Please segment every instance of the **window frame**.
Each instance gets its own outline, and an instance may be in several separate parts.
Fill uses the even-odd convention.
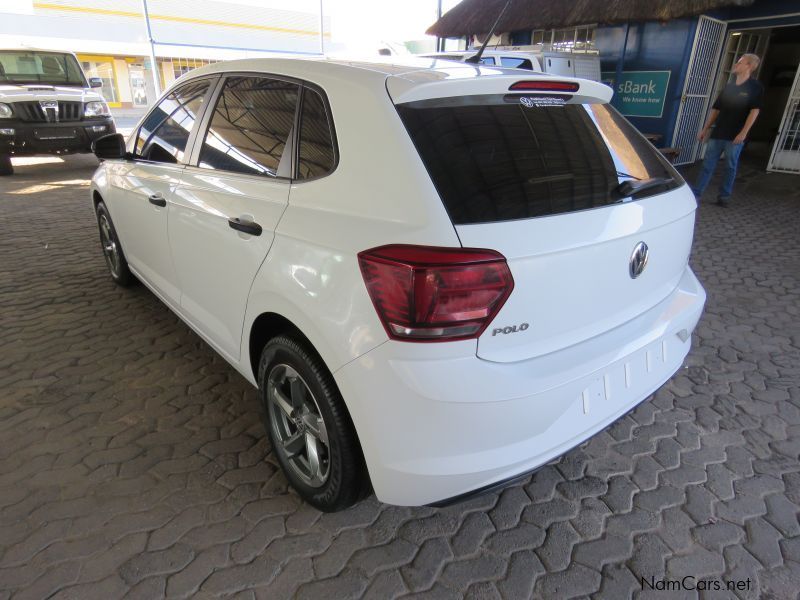
[[[173,167],[184,167],[188,166],[193,153],[195,142],[200,125],[208,112],[208,106],[213,93],[216,89],[220,76],[215,74],[191,79],[178,85],[161,95],[153,106],[139,122],[128,140],[127,149],[134,162],[152,165],[167,165]],[[167,97],[185,86],[208,80],[209,86],[203,98],[203,105],[200,112],[196,117],[187,139],[183,160],[172,163],[150,160],[136,155],[136,145],[143,125],[151,115]],[[167,120],[160,122],[159,128],[163,123]]]
[[[331,108],[327,95],[321,86],[292,76],[258,71],[232,71],[220,74],[218,82],[213,86],[203,116],[197,120],[197,128],[192,143],[191,151],[186,154],[189,158],[185,166],[197,173],[219,173],[228,176],[244,177],[261,182],[267,181],[300,184],[311,182],[329,176],[339,167],[339,152]],[[247,77],[278,80],[299,85],[298,94],[291,134],[283,152],[290,151],[290,175],[286,176],[267,177],[263,175],[244,173],[222,169],[207,169],[199,166],[199,158],[216,106],[229,78]],[[306,89],[312,89],[321,96],[326,113],[334,154],[334,165],[330,172],[318,177],[306,179],[298,179],[299,159],[299,137],[304,94]]]

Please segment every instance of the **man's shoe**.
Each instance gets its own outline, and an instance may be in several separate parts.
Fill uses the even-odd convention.
[[[728,207],[730,202],[729,198],[718,197],[717,200],[717,205],[723,207]]]

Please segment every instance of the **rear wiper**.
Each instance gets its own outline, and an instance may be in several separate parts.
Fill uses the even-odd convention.
[[[616,192],[621,197],[631,197],[653,188],[669,184],[672,182],[672,178],[649,178],[651,179],[635,180],[628,180],[624,181],[614,188],[613,192]]]
[[[619,177],[625,177],[641,181],[641,178],[639,177],[634,176],[630,174],[619,171],[616,171],[616,175]]]

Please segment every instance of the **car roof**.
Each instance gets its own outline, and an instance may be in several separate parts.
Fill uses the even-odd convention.
[[[383,82],[389,76],[402,76],[421,71],[443,72],[452,73],[454,69],[463,69],[459,76],[466,78],[498,73],[495,67],[490,71],[482,70],[480,66],[462,63],[455,63],[449,60],[415,56],[370,59],[366,58],[335,58],[319,56],[321,57],[268,57],[241,59],[214,63],[193,70],[180,79],[182,81],[218,73],[241,72],[261,72],[314,81],[317,75],[343,77],[353,80],[373,80]]]
[[[351,95],[356,87],[388,90],[395,102],[426,98],[475,93],[480,89],[485,93],[499,93],[507,91],[509,82],[525,78],[550,78],[554,75],[531,70],[522,74],[520,70],[498,66],[473,64],[438,58],[404,57],[392,57],[388,59],[362,59],[320,57],[264,57],[218,62],[191,71],[179,79],[174,85],[212,74],[253,72],[300,79],[323,86],[328,93],[334,92],[340,95]],[[610,100],[610,88],[591,81],[558,76],[559,80],[580,81],[582,90],[590,96],[606,102]]]

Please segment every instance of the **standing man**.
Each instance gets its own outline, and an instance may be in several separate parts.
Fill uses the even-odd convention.
[[[707,123],[697,136],[701,142],[708,141],[705,157],[700,174],[692,190],[699,201],[713,174],[723,152],[725,156],[723,178],[718,194],[718,205],[727,206],[730,200],[740,154],[750,130],[758,116],[762,104],[763,90],[762,84],[752,77],[760,62],[759,57],[753,54],[744,54],[731,69],[736,80],[728,83],[713,105]]]

